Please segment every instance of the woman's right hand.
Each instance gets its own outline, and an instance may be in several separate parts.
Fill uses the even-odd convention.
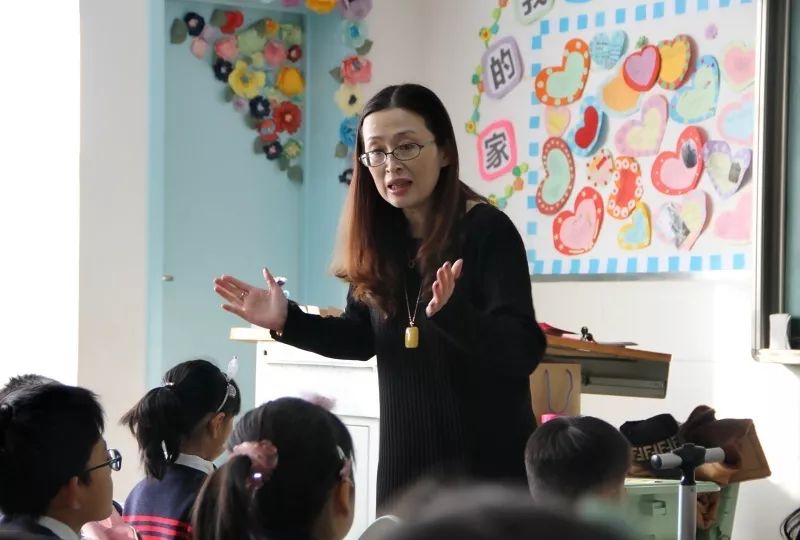
[[[287,318],[288,310],[288,301],[280,286],[265,267],[262,271],[266,284],[266,289],[258,288],[228,275],[224,275],[214,280],[214,291],[226,301],[222,308],[255,325],[278,332],[282,332]]]

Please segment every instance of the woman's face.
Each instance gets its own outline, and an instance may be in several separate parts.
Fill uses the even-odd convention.
[[[435,143],[435,137],[426,126],[422,117],[405,109],[391,108],[369,114],[364,120],[361,133],[365,153],[374,152],[396,152],[404,159],[399,159],[394,155],[388,155],[383,163],[368,167],[380,196],[394,207],[406,210],[425,209],[429,199],[438,181],[441,169],[448,164],[447,156]],[[418,156],[409,158],[418,150],[413,145],[423,146]]]

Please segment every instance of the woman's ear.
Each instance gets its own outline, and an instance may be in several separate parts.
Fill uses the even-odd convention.
[[[335,489],[334,498],[334,510],[336,514],[346,516],[350,515],[354,512],[355,494],[354,483],[349,479],[341,479]]]
[[[449,157],[444,149],[439,149],[439,164],[440,168],[443,168],[449,165],[450,163]]]

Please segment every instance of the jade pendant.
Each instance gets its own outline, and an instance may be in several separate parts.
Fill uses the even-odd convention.
[[[405,347],[411,349],[418,347],[419,339],[419,335],[418,328],[414,326],[408,326],[405,331]]]

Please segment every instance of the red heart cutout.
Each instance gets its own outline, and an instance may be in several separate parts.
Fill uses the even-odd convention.
[[[645,92],[652,88],[659,77],[661,65],[661,59],[659,51],[657,47],[653,45],[648,45],[640,50],[629,55],[624,62],[622,72],[624,80],[629,87],[640,92]]]
[[[553,222],[553,237],[555,248],[564,255],[578,255],[590,251],[595,245],[603,223],[603,202],[602,197],[598,191],[591,187],[584,187],[578,195],[575,201],[573,211],[564,211],[558,214]]]
[[[658,155],[651,169],[651,179],[657,190],[668,195],[679,195],[687,193],[696,188],[703,172],[704,166],[703,148],[704,142],[704,136],[698,127],[690,126],[683,130],[678,140],[675,151],[664,151]]]
[[[614,171],[612,175],[613,186],[607,204],[607,209],[610,216],[617,219],[625,219],[629,217],[636,207],[637,202],[641,200],[643,193],[643,184],[641,178],[641,168],[636,159],[629,156],[619,156],[614,161]]]
[[[597,110],[594,106],[588,106],[584,111],[584,119],[583,126],[576,130],[574,138],[577,146],[583,149],[589,148],[596,139],[597,131],[599,127],[599,114]]]

